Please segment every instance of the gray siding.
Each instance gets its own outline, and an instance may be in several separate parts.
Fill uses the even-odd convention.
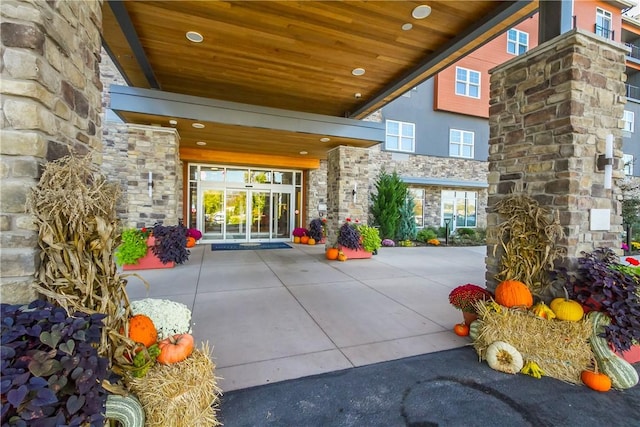
[[[434,89],[434,83],[432,78],[410,91],[410,97],[402,96],[385,106],[382,111],[383,120],[394,120],[415,123],[416,150],[414,154],[444,157],[449,157],[449,129],[456,129],[475,132],[474,149],[474,160],[486,161],[488,156],[488,148],[489,128],[487,119],[453,113],[437,111],[433,111]]]

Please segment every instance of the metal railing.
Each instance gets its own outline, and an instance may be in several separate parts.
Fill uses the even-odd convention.
[[[640,46],[630,43],[625,43],[625,45],[631,49],[631,51],[628,56],[629,56],[636,59],[640,59]]]
[[[603,27],[599,25],[595,24],[594,27],[594,33],[598,35],[608,39],[614,40],[614,31],[611,29]]]
[[[626,97],[638,100],[640,100],[640,87],[631,85],[629,84],[625,84],[626,88]]]

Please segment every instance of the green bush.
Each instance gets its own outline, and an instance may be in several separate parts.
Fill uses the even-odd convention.
[[[373,218],[373,225],[377,225],[379,228],[380,237],[384,239],[395,239],[401,217],[400,212],[405,200],[408,192],[407,186],[400,178],[395,171],[391,174],[382,171],[378,177],[375,184],[376,189],[375,193],[371,195],[370,212]]]
[[[118,265],[126,265],[137,264],[138,260],[147,254],[147,236],[141,230],[134,228],[130,228],[122,231],[121,238],[121,243],[117,248],[115,252],[116,261]]]
[[[396,236],[397,240],[412,240],[416,238],[417,229],[415,219],[415,212],[414,214],[415,203],[412,194],[407,191],[407,195],[404,200],[400,209],[400,217]]]
[[[426,243],[428,240],[433,239],[438,237],[436,231],[431,228],[424,228],[417,232],[416,239],[417,240],[421,242]]]
[[[461,236],[464,236],[472,238],[476,236],[476,232],[475,229],[469,228],[458,228],[457,230],[456,228],[456,233]]]

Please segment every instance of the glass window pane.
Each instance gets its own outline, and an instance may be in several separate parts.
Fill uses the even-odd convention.
[[[473,133],[471,132],[464,132],[463,135],[463,142],[466,144],[472,144],[473,142]]]
[[[480,74],[476,72],[471,72],[469,81],[474,84],[478,84],[480,80]]]
[[[398,149],[398,142],[399,138],[395,136],[387,136],[386,139],[386,148],[391,149]]]
[[[462,95],[466,94],[466,84],[457,82],[459,83],[456,83],[456,94],[460,94]]]
[[[200,181],[206,181],[223,182],[225,177],[225,173],[224,168],[212,167],[208,167],[202,166],[200,172]]]
[[[399,122],[387,121],[387,132],[388,134],[397,135],[399,134]]]
[[[459,80],[466,80],[466,74],[467,74],[466,70],[459,68],[457,68],[456,75],[456,79]]]
[[[472,147],[465,145],[462,147],[463,153],[463,157],[472,157]]]
[[[249,172],[245,169],[227,169],[227,182],[246,183],[248,183]]]
[[[453,130],[451,130],[450,133],[450,141],[456,143],[460,143],[461,141],[461,132]]]
[[[459,146],[458,146],[454,144],[450,144],[449,149],[449,155],[452,156],[459,156]]]
[[[469,96],[474,97],[479,97],[479,91],[477,86],[470,86],[469,89]]]
[[[523,32],[522,31],[519,35],[519,39],[520,43],[524,44],[528,44],[528,34]]]
[[[413,137],[414,133],[414,128],[413,124],[409,123],[405,123],[405,124],[402,128],[402,136],[409,137]]]
[[[271,172],[267,171],[252,171],[251,174],[251,182],[253,183],[257,183],[266,184],[271,182]]]

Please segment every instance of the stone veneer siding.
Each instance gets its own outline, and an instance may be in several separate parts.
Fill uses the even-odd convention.
[[[337,231],[347,218],[367,223],[369,200],[369,190],[370,182],[368,169],[370,160],[369,149],[341,146],[328,151],[327,156],[327,245],[332,246],[337,242]],[[357,186],[355,203],[352,190]]]
[[[591,251],[598,247],[620,248],[621,225],[620,190],[615,184],[613,190],[605,190],[603,184],[604,173],[595,171],[596,154],[604,153],[606,134],[614,134],[614,179],[622,177],[621,152],[622,118],[624,106],[625,52],[622,46],[581,30],[572,30],[496,68],[491,71],[490,129],[488,238],[487,257],[487,286],[495,287],[495,274],[499,271],[500,245],[491,235],[502,218],[491,209],[496,203],[514,191],[526,193],[557,214],[567,236],[558,243],[568,252],[563,264],[571,269],[582,251]],[[607,231],[590,231],[590,210],[595,208],[611,209],[611,228]],[[494,246],[499,249],[493,257]]]
[[[102,16],[101,1],[41,1],[31,2],[4,0],[0,5],[2,20],[0,27],[2,96],[0,144],[0,232],[0,299],[7,304],[31,301],[35,296],[31,287],[38,264],[39,255],[37,232],[31,216],[25,214],[26,194],[38,181],[43,163],[65,156],[72,150],[81,155],[93,153],[95,162],[101,163],[101,85],[99,73]]]

